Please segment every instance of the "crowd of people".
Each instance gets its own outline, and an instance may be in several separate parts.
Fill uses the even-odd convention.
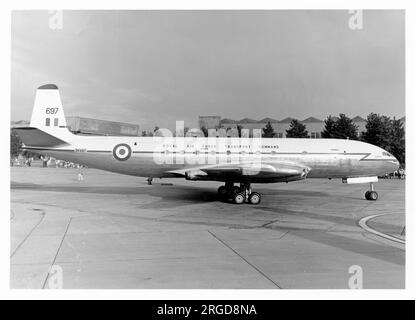
[[[43,168],[51,167],[60,168],[71,168],[78,169],[78,181],[84,181],[84,175],[83,170],[85,166],[78,164],[72,162],[54,159],[49,157],[45,157],[41,156],[39,160],[41,161]],[[21,155],[10,159],[10,163],[11,167],[17,166],[22,167],[26,166],[27,167],[31,167],[34,161],[35,161],[33,157],[24,157]]]
[[[403,169],[402,167],[392,173],[386,174],[379,178],[392,179],[405,179],[406,176],[405,169]]]
[[[15,166],[26,166],[31,167],[34,160],[34,158],[32,157],[22,157],[18,156],[20,157],[11,158],[10,160],[10,164],[12,167]]]

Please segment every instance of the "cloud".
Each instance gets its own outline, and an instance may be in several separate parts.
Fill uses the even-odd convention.
[[[404,72],[405,68],[404,49],[404,11],[364,11],[364,30],[353,31],[348,28],[349,11],[270,11],[64,11],[63,30],[48,29],[48,13],[41,11],[14,11],[12,18],[12,120],[28,119],[32,107],[35,87],[46,82],[58,83],[67,113],[128,122],[136,122],[146,129],[157,125],[173,128],[176,120],[185,120],[187,126],[196,126],[198,115],[219,115],[229,118],[284,118],[288,116],[302,118],[313,116],[322,118],[329,114],[347,113],[351,116],[367,114],[372,111],[400,117],[404,114]]]

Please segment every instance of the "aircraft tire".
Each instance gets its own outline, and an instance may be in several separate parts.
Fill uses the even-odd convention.
[[[219,196],[222,197],[222,198],[227,196],[227,190],[225,186],[221,186],[217,189],[219,190],[217,191]]]
[[[243,204],[245,200],[245,197],[243,193],[239,193],[235,194],[233,199],[235,204]]]
[[[376,201],[378,198],[378,193],[375,191],[370,191],[368,195],[369,200],[368,198],[368,200],[372,201]]]
[[[372,191],[366,191],[365,196],[366,200],[370,200],[369,197],[369,193]]]
[[[249,203],[255,205],[256,205],[260,204],[261,200],[261,196],[260,193],[254,192],[252,192],[249,197]]]

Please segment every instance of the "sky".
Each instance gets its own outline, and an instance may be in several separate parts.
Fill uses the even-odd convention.
[[[138,124],[146,130],[156,127],[173,129],[177,120],[184,120],[186,126],[197,127],[198,115],[216,115],[237,120],[248,117],[253,119],[294,117],[301,120],[311,116],[324,119],[330,114],[346,113],[350,118],[358,115],[366,117],[371,111],[400,118],[405,115],[405,44],[404,11],[362,11],[362,29],[350,29],[349,24],[352,14],[347,11],[291,11],[62,11],[62,28],[50,28],[56,25],[55,14],[47,11],[13,11],[12,16],[11,71],[11,120],[30,120],[36,88],[42,84],[53,83],[59,87],[66,116],[80,116]]]

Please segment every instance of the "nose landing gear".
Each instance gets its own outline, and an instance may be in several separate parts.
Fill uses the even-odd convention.
[[[261,194],[257,192],[252,192],[251,188],[250,183],[241,183],[239,187],[235,186],[231,183],[227,182],[224,186],[220,186],[218,190],[218,194],[221,199],[232,199],[235,204],[249,203],[254,205],[258,205],[261,201]]]
[[[372,181],[370,184],[370,190],[366,191],[365,196],[366,200],[375,201],[378,199],[378,194],[375,190],[374,192],[374,186]]]

